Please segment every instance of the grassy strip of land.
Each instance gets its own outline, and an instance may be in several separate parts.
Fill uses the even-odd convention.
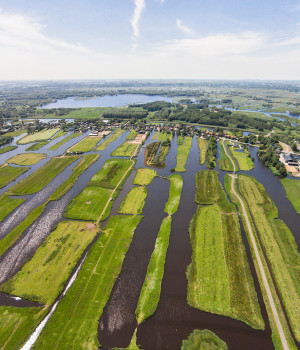
[[[105,139],[99,146],[97,146],[95,150],[97,151],[101,151],[106,149],[107,146],[121,136],[125,131],[125,130],[120,129],[116,129],[114,133],[110,134],[110,136]]]
[[[181,350],[226,350],[228,349],[227,344],[223,341],[214,333],[208,330],[194,330],[189,336],[187,340],[183,340]]]
[[[46,129],[33,134],[30,134],[25,136],[16,142],[19,144],[25,144],[42,141],[48,140],[53,136],[59,131],[59,128],[56,128],[52,129]]]
[[[81,135],[80,133],[76,132],[73,133],[66,137],[62,140],[55,144],[51,147],[50,146],[49,150],[53,151],[58,149],[59,148],[64,144],[71,140],[72,139],[77,137]]]
[[[134,185],[141,185],[141,186],[145,185],[149,185],[153,180],[157,173],[155,170],[143,168],[138,168],[134,179],[133,182]]]
[[[12,132],[8,132],[2,135],[3,136],[7,136],[16,137],[21,135],[27,132],[26,131],[25,129],[20,129]]]
[[[6,236],[0,241],[0,256],[16,242],[22,234],[43,212],[47,204],[52,200],[57,200],[61,198],[73,185],[81,174],[99,158],[99,155],[86,155],[73,169],[71,176],[51,195],[45,203],[35,208],[28,214],[27,218],[16,227]]]
[[[288,199],[292,204],[298,214],[300,214],[300,180],[288,179],[282,179],[281,182],[283,185]]]
[[[170,133],[171,134],[162,132],[157,136],[157,140],[159,141],[163,141],[161,142],[169,140],[170,141],[171,141],[173,137],[174,136]]]
[[[46,154],[32,153],[26,153],[22,154],[19,154],[13,157],[6,161],[9,163],[20,165],[33,165],[35,164],[46,157]]]
[[[126,139],[130,140],[134,140],[138,133],[136,130],[131,130],[131,132],[127,135]]]
[[[13,181],[29,169],[29,167],[16,167],[5,164],[6,165],[0,166],[0,188],[2,188],[6,186],[8,184]]]
[[[62,221],[52,233],[47,238],[38,249],[32,259],[26,263],[18,273],[0,287],[1,291],[15,295],[47,305],[51,305],[52,303],[62,290],[66,281],[85,249],[91,242],[97,233],[98,229],[96,225],[87,222],[73,221]]]
[[[121,179],[128,168],[132,165],[132,161],[128,159],[108,159],[103,166],[92,178],[88,184],[90,186],[99,186],[111,189],[114,189]]]
[[[176,165],[175,171],[180,172],[186,172],[185,165],[188,158],[190,149],[192,145],[192,137],[186,137],[184,138],[184,142],[183,144],[178,146],[177,150],[177,154]]]
[[[73,146],[67,151],[72,152],[78,152],[82,153],[91,151],[98,143],[102,138],[102,136],[99,137],[95,136],[87,136],[79,142]]]
[[[198,141],[198,145],[200,152],[200,161],[199,159],[200,164],[204,164],[205,163],[207,148],[207,140],[204,139],[199,137],[197,140]]]
[[[206,167],[211,169],[215,168],[216,164],[217,150],[217,141],[216,139],[211,137],[208,141],[206,157]]]
[[[61,157],[53,158],[47,163],[25,179],[13,186],[8,192],[8,194],[13,195],[23,195],[35,193],[41,190],[65,169],[65,168],[78,159],[78,156],[70,156],[66,157]]]
[[[80,194],[71,201],[66,210],[64,214],[65,218],[73,219],[86,220],[91,220],[96,221],[108,202],[112,190],[100,187],[91,186],[87,186]],[[101,218],[104,220],[108,217],[110,210],[111,206],[108,207],[105,215]]]
[[[157,140],[157,138],[159,134],[159,133],[157,130],[154,134],[153,138],[151,139],[153,140]]]
[[[35,329],[44,316],[47,309],[27,307],[25,308],[16,307],[0,306],[0,342],[1,350],[13,350],[20,349],[25,342],[29,335],[34,332]]]
[[[228,148],[231,154],[238,162],[239,169],[243,171],[251,170],[254,166],[253,162],[250,156],[249,150],[247,149],[240,149],[239,147],[235,147],[229,146]]]
[[[114,284],[121,270],[124,258],[132,240],[134,232],[142,217],[140,216],[118,216],[111,217],[96,243],[92,247],[75,281],[59,304],[57,308],[41,333],[33,349],[87,349],[98,349],[100,345],[98,342],[98,326],[101,315],[109,297]]]
[[[7,147],[0,148],[0,154],[3,154],[16,149],[19,147],[17,146],[5,146]]]
[[[14,210],[26,200],[27,199],[17,198],[12,198],[8,196],[4,195],[0,196],[0,209],[1,207],[0,216],[0,222],[2,221]]]
[[[177,174],[175,175],[171,175],[167,178],[170,182],[170,186],[169,197],[168,201],[165,205],[165,207],[164,211],[170,215],[173,215],[177,210],[179,205],[181,194],[183,184],[183,180],[181,176],[182,175]]]
[[[210,176],[202,176],[202,183],[205,188],[197,187],[199,202],[207,205],[200,205],[190,224],[190,234],[193,251],[192,256],[192,261],[187,270],[188,286],[188,302],[191,306],[205,311],[223,315],[242,320],[257,329],[264,329],[264,323],[261,315],[256,293],[241,234],[237,213],[234,206],[228,200],[215,171],[203,170],[200,174],[206,173]],[[210,182],[209,186],[205,186],[205,182]],[[213,191],[213,196],[208,195]]]
[[[59,132],[58,131],[56,135],[55,133],[55,136],[51,139],[54,140],[66,134],[68,132],[61,130]]]
[[[51,141],[40,141],[42,142],[38,142],[33,144],[24,150],[27,151],[35,151],[43,147],[49,143]]]
[[[234,170],[233,165],[230,159],[227,155],[224,150],[224,146],[225,148],[226,146],[223,142],[219,142],[220,148],[220,153],[221,155],[219,161],[219,169],[221,170],[228,171],[232,171]]]
[[[143,209],[148,192],[147,188],[143,186],[137,186],[139,187],[134,187],[126,196],[120,206],[118,210],[118,213],[123,214],[132,214],[134,215],[141,214]]]
[[[162,166],[166,166],[165,159],[165,158],[169,151],[171,145],[169,140],[161,142],[161,146],[159,152],[156,159],[155,160],[155,164],[158,164]]]
[[[135,143],[131,143],[130,141],[126,141],[123,143],[114,150],[111,154],[111,156],[124,157],[131,157],[136,149],[137,148],[137,144]]]
[[[142,323],[144,321],[153,315],[157,308],[160,298],[162,278],[163,278],[166,255],[169,243],[169,238],[171,230],[171,224],[172,220],[171,216],[167,216],[162,222],[156,241],[154,250],[151,256],[149,264],[147,269],[147,273],[145,279],[139,298],[137,307],[135,312],[138,324]]]
[[[299,278],[300,256],[293,236],[283,221],[276,219],[278,216],[277,208],[262,185],[253,178],[243,175],[239,176],[239,188],[241,193],[247,202],[259,235],[271,267],[273,274],[290,322],[292,329],[297,340],[300,341],[300,331],[299,327],[300,321],[300,316],[298,312],[300,309],[300,300],[299,296],[300,288]]]

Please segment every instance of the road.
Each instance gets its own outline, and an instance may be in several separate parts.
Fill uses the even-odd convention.
[[[224,145],[224,141],[222,141],[226,155],[229,157],[233,165],[234,170],[232,176],[231,186],[233,194],[238,200],[240,202],[245,219],[251,242],[253,249],[258,265],[259,269],[270,306],[277,329],[282,343],[283,349],[288,350],[289,348],[283,329],[274,301],[266,275],[264,266],[263,266],[259,251],[257,245],[246,209],[243,201],[240,196],[236,191],[234,185],[236,176],[235,174],[236,170],[235,163],[232,158],[227,149],[226,145]]]

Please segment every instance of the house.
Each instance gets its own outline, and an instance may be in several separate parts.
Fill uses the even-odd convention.
[[[283,154],[283,158],[285,162],[289,165],[294,166],[298,166],[298,159],[292,154]]]

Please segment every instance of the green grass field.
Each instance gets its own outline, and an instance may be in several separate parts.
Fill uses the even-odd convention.
[[[23,195],[35,193],[41,190],[66,168],[68,166],[72,163],[78,159],[78,156],[69,156],[67,157],[63,157],[53,158],[47,163],[25,179],[13,186],[8,192],[8,194],[13,195]]]
[[[42,141],[48,140],[56,134],[59,130],[59,128],[56,128],[52,129],[46,129],[33,134],[27,135],[16,142],[19,144],[25,144]]]
[[[46,154],[32,153],[25,153],[23,154],[19,154],[11,158],[6,162],[19,165],[33,165],[35,164],[46,157]]]
[[[278,288],[294,334],[297,340],[300,341],[300,331],[299,327],[300,321],[300,314],[296,311],[300,309],[300,300],[299,296],[300,290],[299,276],[300,260],[300,256],[293,236],[283,221],[276,219],[278,216],[277,208],[262,185],[253,178],[245,175],[239,175],[239,190],[247,202],[259,235],[264,248]]]
[[[118,210],[118,213],[123,214],[132,214],[134,215],[141,214],[143,209],[148,192],[147,188],[143,186],[138,186],[140,187],[134,187],[126,196],[120,206]]]
[[[149,185],[153,180],[157,173],[155,170],[143,168],[138,168],[140,169],[137,169],[135,177],[133,181],[134,186],[135,185],[139,185],[143,186],[144,185]]]
[[[288,179],[282,179],[281,182],[283,185],[286,192],[286,195],[289,200],[292,204],[298,214],[300,214],[300,180]]]
[[[16,167],[8,165],[4,164],[6,165],[0,166],[0,188],[2,188],[4,187],[11,182],[16,179],[22,174],[28,170],[29,170],[29,167]]]
[[[132,240],[134,232],[142,217],[140,216],[118,216],[111,217],[108,223],[103,230],[98,240],[92,247],[75,281],[62,300],[40,335],[33,349],[87,349],[98,349],[100,345],[98,342],[98,326],[101,315],[109,297],[114,284],[121,270],[124,258]]]
[[[206,140],[202,138],[198,138],[197,140],[199,149],[200,151],[200,161],[199,159],[200,164],[204,164],[205,162],[207,150],[207,140]]]
[[[199,204],[213,204],[221,199],[226,197],[219,181],[218,180],[218,173],[215,171],[201,170],[195,175],[196,181],[196,187],[195,202]]]
[[[0,154],[3,154],[16,149],[19,147],[17,146],[8,146],[0,148]]]
[[[73,146],[67,151],[72,152],[88,152],[92,150],[98,143],[102,138],[102,137],[91,136],[87,136],[79,142]]]
[[[34,331],[37,326],[44,316],[46,310],[41,308],[25,307],[27,308],[16,307],[0,306],[0,342],[1,350],[13,350],[20,349],[23,345],[27,339]]]
[[[162,142],[167,140],[171,141],[173,137],[172,134],[169,134],[167,133],[162,132],[157,135],[157,139],[158,141],[162,141]]]
[[[0,222],[4,220],[9,214],[26,200],[27,199],[17,198],[12,198],[8,196],[4,195],[0,196],[0,209],[1,207],[0,216]]]
[[[254,166],[253,162],[250,156],[250,154],[248,150],[244,150],[244,152],[238,152],[239,148],[231,147],[229,146],[228,148],[230,151],[232,155],[238,162],[239,169],[243,171],[251,170]]]
[[[126,139],[131,140],[135,139],[136,135],[137,137],[138,132],[135,130],[131,130],[131,131],[126,138]]]
[[[42,142],[38,142],[33,144],[24,150],[27,151],[35,151],[45,146],[51,142],[49,141],[40,141]]]
[[[67,142],[74,138],[75,138],[81,135],[81,133],[75,132],[66,137],[62,140],[55,144],[51,147],[50,146],[49,150],[56,150],[66,143]]]
[[[115,132],[114,132],[107,137],[103,141],[100,145],[95,148],[96,151],[101,151],[105,149],[111,143],[120,137],[125,131],[125,130],[120,129],[116,129]]]
[[[60,137],[65,135],[67,132],[62,130],[60,130],[60,131],[56,133],[54,137],[52,137],[52,140],[54,140]]]
[[[26,129],[20,129],[12,132],[8,132],[2,135],[3,136],[7,136],[16,137],[26,133]]]
[[[223,341],[214,333],[208,330],[194,330],[189,336],[187,340],[183,340],[181,350],[226,350],[228,349],[227,344]]]
[[[42,304],[51,305],[55,299],[61,292],[68,278],[85,249],[95,236],[98,230],[97,226],[87,222],[73,221],[62,221],[53,232],[52,232],[38,249],[31,260],[27,262],[17,274],[0,287],[1,291],[42,303]]]
[[[97,221],[110,197],[111,194],[111,190],[105,188],[92,186],[88,186],[76,197],[71,201],[65,212],[64,217],[71,219],[87,220]],[[111,205],[107,209],[105,215],[100,220],[105,220],[110,213]]]
[[[114,189],[117,185],[128,169],[128,168],[132,166],[133,162],[128,159],[107,159],[103,167],[94,175],[88,184],[90,186],[99,186],[107,188]]]
[[[143,322],[154,314],[157,308],[160,299],[161,287],[162,280],[164,273],[164,266],[168,247],[169,243],[169,238],[171,230],[171,224],[172,220],[171,216],[167,216],[162,222],[156,241],[154,250],[151,256],[143,286],[139,298],[137,307],[135,312],[136,314],[137,323],[139,324]]]
[[[177,154],[176,165],[175,171],[180,172],[186,172],[185,165],[188,158],[190,149],[192,145],[192,137],[186,137],[184,138],[184,142],[183,144],[178,146],[177,150]]]
[[[221,155],[219,161],[219,169],[221,170],[228,171],[232,171],[234,170],[233,165],[230,159],[226,154],[224,148],[225,146],[224,146],[222,141],[219,142],[220,148],[220,153]]]
[[[120,157],[131,157],[136,149],[138,145],[139,144],[133,143],[128,142],[130,141],[126,141],[116,148],[111,154],[111,156]]]
[[[169,182],[170,180],[170,185],[169,198],[167,203],[166,203],[164,211],[170,215],[173,215],[177,210],[179,205],[181,194],[183,184],[183,180],[181,176],[182,175],[170,175],[168,178]]]

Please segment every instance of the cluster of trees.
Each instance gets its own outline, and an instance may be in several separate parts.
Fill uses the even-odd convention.
[[[0,136],[0,146],[2,146],[7,144],[13,141],[13,137],[9,136]]]
[[[207,167],[211,168],[215,168],[216,164],[217,150],[217,140],[214,138],[210,138],[208,142],[208,146],[207,150],[206,161]]]
[[[136,111],[138,110],[123,109],[125,110],[120,110],[108,112],[103,113],[102,117],[105,118],[112,118],[129,119],[133,118],[138,119],[146,118],[148,116],[148,112],[149,111],[145,110]]]
[[[163,109],[164,108],[170,108],[172,105],[173,104],[168,102],[162,101],[154,101],[156,102],[152,102],[143,104],[135,104],[128,106],[131,107],[141,107],[146,110],[149,111],[158,111]]]
[[[271,145],[266,149],[259,149],[257,153],[259,157],[266,166],[271,168],[275,168],[280,175],[283,176],[287,176],[287,172],[285,167],[283,163],[281,163],[278,156]]]

